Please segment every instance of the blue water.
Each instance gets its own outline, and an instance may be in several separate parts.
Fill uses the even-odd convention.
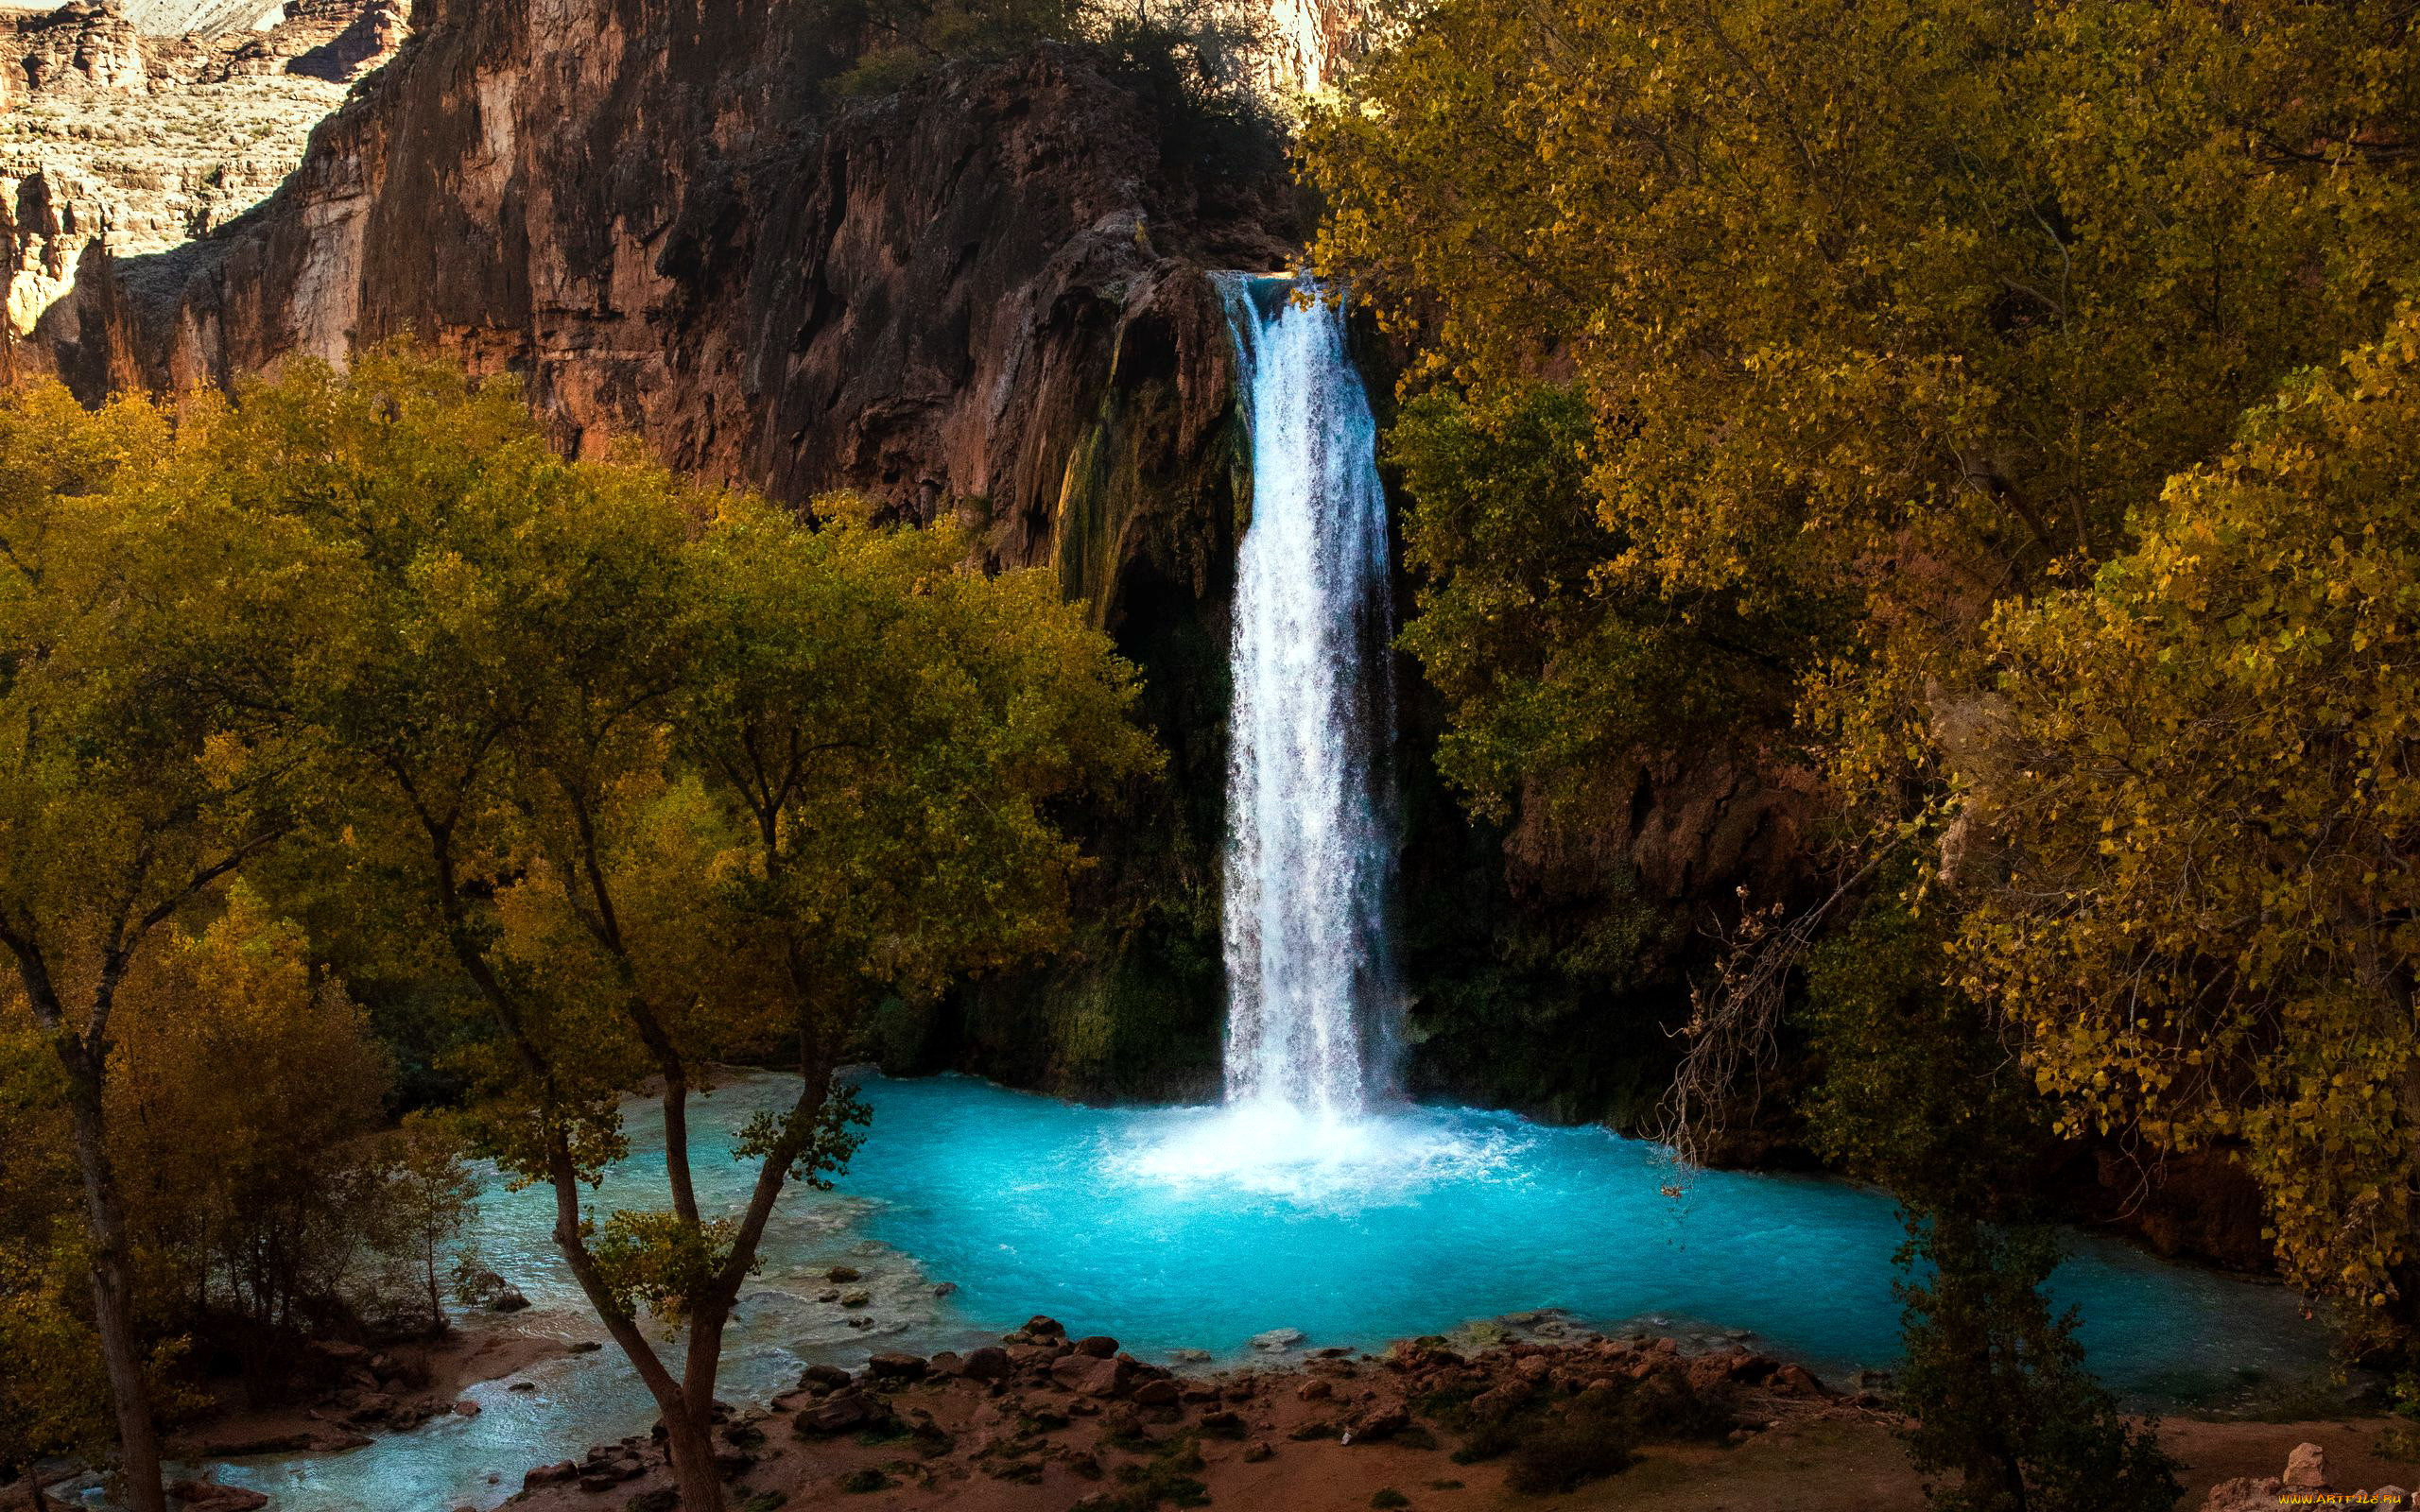
[[[1831,1374],[1893,1361],[1898,1320],[1890,1260],[1903,1234],[1888,1198],[1838,1181],[1804,1177],[1699,1173],[1673,1197],[1674,1173],[1653,1146],[1596,1129],[1542,1127],[1508,1115],[1428,1108],[1348,1125],[1201,1109],[1088,1108],[959,1077],[867,1083],[875,1116],[866,1146],[836,1193],[787,1195],[725,1356],[723,1399],[758,1401],[791,1383],[805,1362],[858,1363],[874,1349],[965,1347],[1046,1312],[1079,1332],[1108,1332],[1146,1358],[1191,1348],[1241,1359],[1254,1333],[1299,1329],[1307,1347],[1368,1347],[1515,1312],[1563,1308],[1579,1327],[1749,1331],[1758,1346]],[[224,1466],[223,1478],[274,1494],[280,1512],[414,1512],[500,1503],[527,1468],[648,1427],[655,1412],[611,1345],[533,1367],[521,1393],[504,1380],[473,1388],[481,1417],[442,1420],[354,1452]],[[2082,1311],[2093,1367],[2123,1390],[2170,1399],[2218,1391],[2247,1368],[2288,1379],[2322,1363],[2323,1344],[2284,1290],[2159,1263],[2113,1243],[2080,1239],[2054,1289]],[[483,1199],[476,1234],[486,1260],[534,1301],[513,1323],[567,1338],[602,1338],[549,1243],[550,1197],[494,1187]],[[702,1198],[735,1208],[754,1169],[728,1159],[729,1137],[756,1108],[789,1100],[793,1080],[752,1074],[705,1101],[696,1125]],[[631,1105],[633,1155],[596,1195],[598,1210],[661,1200],[662,1152],[644,1104]],[[819,1300],[824,1268],[856,1265],[875,1300],[860,1313]]]

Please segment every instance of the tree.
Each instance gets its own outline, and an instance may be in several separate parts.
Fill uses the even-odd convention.
[[[350,822],[331,834],[343,871],[412,890],[422,906],[389,916],[434,945],[486,1018],[491,1036],[472,1057],[482,1142],[512,1175],[551,1186],[567,1266],[659,1403],[685,1505],[722,1504],[709,1433],[721,1332],[785,1184],[825,1181],[853,1150],[862,1109],[831,1078],[869,1002],[1043,949],[1064,924],[1066,875],[1081,859],[1048,817],[1054,800],[1150,766],[1153,751],[1127,719],[1132,675],[1039,577],[969,571],[970,543],[947,532],[873,527],[859,507],[832,502],[815,526],[748,500],[696,491],[634,460],[569,464],[548,453],[514,389],[392,349],[363,355],[346,376],[305,365],[246,393],[205,439],[212,491],[307,532],[320,636],[283,706],[330,747],[333,797]],[[692,1171],[686,1110],[710,1061],[792,1046],[803,1080],[795,1108],[749,1130],[738,1155],[761,1162],[748,1203],[735,1215],[706,1211]],[[620,1095],[651,1076],[666,1139],[666,1208],[591,1215],[579,1194],[622,1149]],[[644,1309],[689,1332],[678,1376],[638,1323]]]
[[[284,789],[299,760],[284,731],[229,691],[227,669],[266,669],[279,647],[232,638],[260,601],[279,597],[282,580],[253,572],[279,545],[204,496],[169,508],[159,479],[180,464],[164,416],[133,400],[88,415],[58,386],[40,386],[0,399],[0,936],[32,1019],[56,1058],[83,1204],[95,1329],[113,1400],[127,1495],[136,1512],[164,1508],[146,1357],[137,1336],[126,1208],[112,1150],[108,1091],[120,987],[160,931],[206,902],[225,880],[291,829]]]
[[[481,1185],[463,1161],[464,1140],[457,1120],[441,1112],[422,1109],[407,1113],[381,1148],[382,1218],[388,1247],[408,1262],[424,1294],[428,1332],[440,1336],[450,1327],[444,1309],[441,1263],[449,1247],[457,1243],[473,1215]]]
[[[1400,637],[1454,713],[1438,753],[1439,765],[1479,813],[1505,817],[1517,792],[1548,799],[1583,791],[1600,776],[1597,758],[1685,731],[1714,742],[1786,716],[1793,691],[1786,666],[1793,646],[1786,617],[1757,625],[1717,595],[1700,595],[1680,610],[1660,593],[1608,584],[1603,568],[1629,550],[1629,538],[1600,516],[1590,485],[1591,414],[1583,395],[1569,387],[1517,385],[1483,399],[1431,390],[1407,404],[1387,435],[1387,455],[1409,504],[1403,530],[1405,564],[1419,583],[1417,610]]]
[[[84,1314],[74,1303],[78,1280],[86,1277],[76,1188],[77,1173],[68,1138],[58,1060],[19,1004],[0,1010],[0,1497],[46,1456],[104,1450],[109,1435],[110,1397],[97,1346]]]
[[[2209,455],[2281,375],[2376,334],[2420,244],[2420,57],[2411,20],[2397,4],[1874,4],[1829,0],[1445,0],[1418,13],[1303,133],[1307,175],[1327,199],[1315,259],[1418,347],[1408,385],[1464,396],[1479,415],[1548,374],[1566,379],[1586,408],[1584,522],[1555,528],[1594,560],[1564,579],[1569,598],[1662,607],[1671,626],[1772,647],[1841,788],[1889,821],[1921,814],[1943,779],[1924,693],[1929,679],[1960,691],[1980,676],[1979,627],[1992,604],[2034,591],[2055,560],[2109,555],[2169,474]],[[1564,711],[1564,729],[1621,734],[1653,719],[1652,688],[1614,678],[1573,689],[1598,707]],[[1526,659],[1592,656],[1601,618],[1564,615],[1543,647],[1498,643],[1516,679]],[[1530,771],[1588,766],[1568,743],[1538,742]],[[1471,523],[1510,523],[1526,505],[1509,489]]]
[[[2171,1148],[2237,1140],[2270,1191],[2288,1274],[2383,1307],[2411,1291],[2411,1001],[2405,971],[2393,642],[2378,626],[2410,580],[2394,532],[2406,490],[2383,397],[2321,399],[2399,368],[2404,319],[2353,377],[2305,384],[2238,445],[2238,423],[2292,374],[2379,338],[2420,275],[2420,26],[2393,0],[1913,5],[1837,0],[1443,0],[1410,16],[1392,45],[1305,126],[1305,162],[1328,202],[1316,260],[1419,348],[1406,386],[1483,421],[1549,379],[1585,404],[1580,436],[1520,440],[1527,453],[1577,453],[1589,520],[1539,516],[1523,469],[1433,515],[1443,537],[1419,548],[1442,618],[1409,640],[1445,684],[1477,795],[1604,783],[1660,714],[1653,679],[1617,675],[1635,623],[1767,650],[1796,709],[1749,703],[1748,744],[1813,752],[1830,783],[1847,878],[1937,846],[1943,879],[1927,902],[1960,946],[1956,983],[1993,1010],[2076,1129]],[[1764,936],[1763,954],[1724,977],[1762,996],[1717,995],[1708,1044],[1770,1035],[1777,987],[1847,889]],[[1551,562],[1546,591],[1502,569]]]
[[[1909,1247],[1927,1269],[1921,1279],[1896,1287],[1905,1308],[1906,1358],[1897,1377],[1901,1399],[1918,1417],[1906,1437],[1910,1460],[1921,1472],[1958,1471],[1958,1486],[1930,1491],[1928,1501],[1943,1512],[2171,1512],[2181,1492],[2173,1463],[2159,1445],[2156,1424],[2128,1425],[2110,1395],[2084,1368],[2074,1310],[2055,1317],[2042,1290],[2059,1258],[2059,1246],[2047,1226],[1986,1224],[1954,1212],[1934,1212],[1920,1223]]]
[[[170,924],[122,985],[108,1096],[112,1161],[123,1177],[130,1236],[146,1307],[167,1327],[238,1356],[251,1384],[264,1395],[285,1378],[297,1344],[307,1334],[350,1333],[370,1290],[385,1204],[376,1146],[392,1067],[341,985],[313,966],[301,930],[269,917],[258,897],[239,882],[199,934]]]
[[[1900,1400],[1917,1419],[1906,1435],[1910,1459],[1924,1472],[1955,1471],[1958,1483],[1929,1495],[1946,1512],[2169,1512],[2180,1491],[2152,1423],[2132,1428],[2083,1365],[2073,1311],[2057,1316],[2042,1290],[2061,1254],[2051,1217],[2027,1173],[2048,1155],[2049,1122],[1992,1016],[1945,981],[1949,915],[1910,905],[1914,881],[1905,864],[1812,955],[1806,1018],[1823,1072],[1807,1113],[1818,1151],[1852,1175],[1882,1183],[1900,1199],[1910,1236],[1898,1256],[1906,1359],[1898,1379]]]
[[[2420,790],[2410,763],[2420,706],[2411,653],[2420,622],[2420,311],[2407,309],[2377,340],[2288,383],[2221,459],[2175,477],[2135,546],[2082,583],[2001,613],[1991,635],[2000,677],[1977,708],[1957,766],[1975,843],[1967,879],[1978,900],[1958,938],[1965,986],[2025,1028],[2035,1078],[2065,1105],[2070,1131],[2136,1129],[2158,1148],[2234,1147],[2267,1194],[2281,1267],[2296,1283],[2348,1298],[2397,1331],[2408,1331],[2420,1243],[2413,1128],[2420,1114],[2420,1030],[2412,1012]]]

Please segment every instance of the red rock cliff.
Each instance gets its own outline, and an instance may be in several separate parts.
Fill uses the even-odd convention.
[[[804,6],[780,0],[441,0],[422,6],[405,52],[319,129],[301,169],[268,203],[214,235],[157,256],[123,260],[23,362],[63,371],[79,388],[213,384],[299,353],[337,359],[359,345],[407,333],[461,354],[478,369],[519,370],[563,441],[578,448],[634,434],[670,466],[801,500],[834,486],[859,486],[925,513],[954,507],[986,520],[1000,560],[1060,563],[1071,590],[1106,595],[1123,552],[1178,534],[1102,508],[1104,496],[1159,510],[1207,507],[1205,456],[1226,410],[1226,336],[1203,270],[1276,265],[1287,256],[1278,174],[1198,166],[1180,121],[1077,49],[1046,45],[1011,63],[956,65],[883,100],[828,100],[820,85],[843,60]],[[1194,520],[1189,534],[1218,536],[1220,522]]]

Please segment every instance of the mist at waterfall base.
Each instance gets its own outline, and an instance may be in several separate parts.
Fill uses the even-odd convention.
[[[1255,1334],[1298,1329],[1305,1346],[1368,1348],[1515,1313],[1559,1309],[1577,1329],[1733,1332],[1830,1375],[1894,1360],[1900,1317],[1891,1282],[1903,1228],[1888,1196],[1824,1177],[1699,1173],[1672,1196],[1676,1174],[1657,1147],[1598,1128],[1546,1128],[1509,1114],[1406,1105],[1394,1091],[1401,994],[1384,930],[1393,863],[1387,766],[1387,525],[1370,413],[1334,307],[1292,301],[1289,280],[1222,279],[1253,446],[1253,519],[1238,560],[1224,914],[1230,990],[1226,1103],[1213,1108],[1090,1108],[958,1076],[863,1084],[874,1118],[866,1143],[834,1192],[789,1191],[726,1343],[720,1396],[733,1403],[769,1400],[818,1361],[855,1366],[876,1349],[935,1350],[987,1343],[1039,1312],[1154,1361],[1197,1349],[1226,1364],[1254,1358]],[[612,1346],[552,1360],[468,1392],[482,1410],[340,1454],[226,1465],[221,1478],[272,1494],[281,1512],[399,1512],[502,1503],[528,1469],[649,1427],[656,1409]],[[2324,1362],[2321,1340],[2282,1289],[2165,1264],[2116,1244],[2081,1238],[2051,1289],[2080,1311],[2090,1365],[2122,1391],[2159,1400],[2211,1395],[2254,1373],[2291,1380]],[[490,1186],[474,1234],[481,1257],[532,1300],[509,1325],[582,1341],[604,1338],[553,1245],[551,1194]],[[752,1072],[692,1106],[696,1179],[708,1213],[740,1210],[756,1168],[730,1155],[735,1132],[757,1111],[790,1105],[795,1079]],[[657,1109],[635,1099],[625,1107],[632,1151],[589,1201],[593,1212],[662,1205],[665,1162]],[[827,1300],[834,1264],[860,1270],[867,1306]]]

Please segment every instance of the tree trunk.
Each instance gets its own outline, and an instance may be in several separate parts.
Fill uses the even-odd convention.
[[[125,1218],[106,1146],[101,1083],[97,1066],[84,1064],[70,1067],[73,1142],[84,1190],[93,1247],[92,1269],[95,1327],[112,1392],[118,1431],[124,1493],[130,1512],[166,1512],[158,1442],[141,1350],[135,1335]],[[89,1050],[78,1057],[90,1062]]]
[[[703,1413],[677,1412],[667,1407],[664,1414],[669,1456],[683,1512],[723,1512],[723,1486],[715,1459],[710,1422],[700,1422],[700,1416],[710,1418],[710,1402]]]

